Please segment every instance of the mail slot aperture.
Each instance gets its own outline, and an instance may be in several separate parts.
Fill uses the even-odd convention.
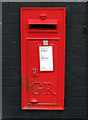
[[[34,30],[40,30],[44,31],[51,30],[55,30],[56,29],[56,25],[49,24],[51,25],[45,24],[31,24],[29,27],[29,29]]]

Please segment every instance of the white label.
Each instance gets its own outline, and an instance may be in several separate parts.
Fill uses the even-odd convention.
[[[53,47],[51,46],[40,46],[39,49],[40,63],[40,71],[53,71]]]

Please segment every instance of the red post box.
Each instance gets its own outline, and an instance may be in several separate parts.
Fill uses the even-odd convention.
[[[22,97],[22,109],[25,110],[34,109],[39,110],[64,110],[64,89],[65,69],[65,30],[66,18],[65,20],[66,14],[66,8],[62,7],[24,7],[22,8],[21,9],[21,73],[22,85],[21,89]]]

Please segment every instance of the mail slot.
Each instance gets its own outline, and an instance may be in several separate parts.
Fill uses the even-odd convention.
[[[48,21],[42,20],[43,21],[39,20],[36,19],[36,21],[33,19],[30,20],[29,18],[28,23],[28,31],[31,32],[44,32],[42,33],[47,32],[55,32],[57,29],[57,20],[51,20],[53,19],[50,20],[46,20]]]
[[[21,99],[22,109],[25,110],[64,110],[64,96],[65,70],[65,40],[66,16],[66,8],[62,7],[22,7],[21,10]]]

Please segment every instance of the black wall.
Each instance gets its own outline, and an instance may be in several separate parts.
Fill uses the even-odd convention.
[[[2,29],[2,57],[3,55],[2,62],[2,90],[3,88],[2,99],[3,104],[2,113],[2,117],[5,118],[56,118],[86,118],[87,116],[87,110],[86,108],[88,107],[86,103],[88,99],[88,96],[86,92],[86,86],[87,82],[86,77],[86,3],[21,3],[17,3],[5,2],[4,4],[3,2],[2,13],[2,18],[3,22]],[[24,110],[24,112],[21,108],[21,59],[20,52],[21,45],[20,47],[21,42],[20,37],[20,7],[49,7],[65,7],[67,8],[67,12],[66,16],[67,18],[66,23],[66,66],[65,75],[66,73],[65,82],[65,110],[63,111],[46,111],[32,110],[28,111]]]

